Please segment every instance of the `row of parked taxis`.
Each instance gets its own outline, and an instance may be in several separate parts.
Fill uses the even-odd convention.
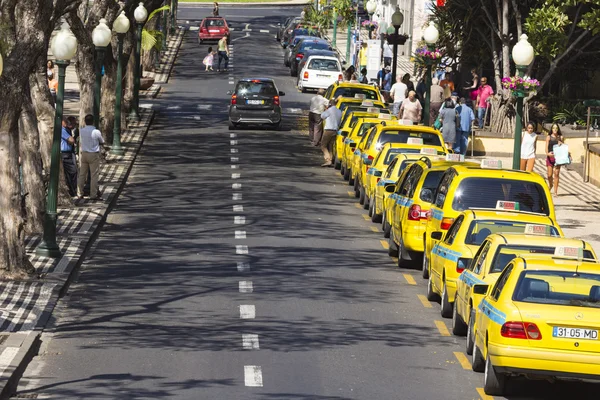
[[[519,375],[531,378],[600,379],[600,269],[595,252],[587,241],[566,238],[557,222],[552,198],[545,182],[538,174],[506,169],[499,160],[468,161],[446,148],[440,132],[428,127],[411,125],[390,115],[377,88],[363,84],[336,82],[328,88],[325,95],[328,99],[339,98],[338,106],[342,112],[342,121],[335,146],[335,164],[375,223],[381,223],[384,236],[389,239],[389,255],[397,258],[399,268],[421,268],[423,277],[427,279],[427,298],[440,303],[441,316],[452,319],[452,334],[465,336],[466,352],[472,356],[472,369],[484,373],[484,391],[490,395],[503,395],[508,378]]]

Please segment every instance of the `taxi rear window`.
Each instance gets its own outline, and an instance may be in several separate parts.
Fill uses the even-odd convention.
[[[500,273],[508,263],[517,257],[526,257],[529,255],[534,254],[541,255],[539,254],[552,255],[555,253],[555,247],[550,246],[513,245],[500,245],[492,261],[490,271],[492,273]],[[583,250],[583,257],[587,259],[593,259],[595,258],[593,254],[590,250]]]
[[[479,246],[485,239],[488,235],[495,233],[524,233],[526,224],[525,222],[509,221],[485,220],[475,220],[471,222],[465,241],[466,244],[477,245]],[[554,227],[550,225],[550,234],[556,237],[560,237],[558,230]]]
[[[513,300],[527,303],[546,304],[600,308],[600,274],[582,273],[575,274],[571,271],[559,271],[549,270],[547,271],[523,271],[520,276],[513,295]]]
[[[399,154],[405,153],[404,149],[395,149],[391,148],[393,149],[389,149],[387,153],[384,161],[384,165],[389,165],[394,158]]]
[[[333,98],[337,98],[338,96],[354,98],[356,94],[365,94],[365,99],[370,100],[378,100],[377,92],[375,90],[371,90],[363,88],[347,87],[338,87],[335,92]]]
[[[424,132],[420,132],[396,130],[387,130],[381,133],[379,140],[380,143],[385,143],[389,142],[396,143],[407,143],[409,138],[419,138],[423,139],[423,145],[436,146],[442,146],[440,138],[437,134]]]
[[[433,194],[438,186],[443,175],[445,171],[441,170],[439,171],[426,171],[426,176],[421,189],[420,195],[420,199],[424,201],[431,202],[432,196],[427,200],[427,196],[423,196],[424,189],[429,189],[431,194]]]
[[[360,128],[358,132],[358,137],[362,137],[369,129],[378,124],[374,122],[369,122],[371,123],[363,123]]]
[[[472,208],[478,208],[495,209],[499,200],[514,202],[518,202],[519,210],[549,215],[550,213],[547,200],[542,186],[534,182],[526,181],[497,178],[483,178],[475,177],[465,179],[460,182],[455,192],[452,207],[456,211],[462,211]]]
[[[340,111],[344,112],[343,111],[348,108],[348,113],[353,113],[351,112],[357,111],[368,112],[368,108],[370,108],[371,107],[366,107],[356,103],[348,102],[343,102],[339,107]],[[385,114],[390,114],[390,110],[389,109],[385,109],[383,105],[378,104],[374,104],[373,107],[379,108],[381,110],[378,112]]]

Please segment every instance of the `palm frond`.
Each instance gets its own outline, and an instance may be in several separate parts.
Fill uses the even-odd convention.
[[[158,31],[149,31],[144,29],[142,32],[141,46],[144,51],[150,51],[152,48],[157,47],[158,49],[158,43],[160,43],[157,38],[157,35],[153,34],[154,33]]]
[[[170,6],[165,5],[151,12],[148,17],[146,23],[156,16],[155,15],[163,11],[170,10]]]

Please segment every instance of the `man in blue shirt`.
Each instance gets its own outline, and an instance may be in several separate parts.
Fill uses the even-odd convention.
[[[459,153],[465,155],[467,150],[468,142],[469,135],[471,134],[471,130],[472,124],[475,119],[474,113],[472,109],[466,105],[466,101],[464,97],[459,99],[459,104],[456,109],[456,111],[459,115],[460,123],[457,127],[456,138],[455,143],[454,152]]]
[[[72,134],[72,129],[75,127],[70,123],[66,117],[64,117],[62,122],[61,143],[61,155],[65,179],[70,195],[74,198],[77,194],[77,167],[75,157],[75,151],[74,149],[75,139]]]

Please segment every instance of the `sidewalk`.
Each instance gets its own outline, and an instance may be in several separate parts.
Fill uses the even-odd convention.
[[[30,260],[35,268],[39,279],[24,281],[0,282],[0,399],[8,398],[13,392],[20,377],[28,362],[37,351],[39,344],[39,337],[50,319],[58,298],[62,296],[96,238],[108,215],[114,206],[125,183],[152,122],[154,111],[150,109],[141,109],[141,121],[127,127],[122,134],[122,144],[126,154],[122,156],[107,155],[106,160],[101,166],[99,184],[105,201],[78,200],[72,208],[58,208],[57,242],[63,253],[59,259],[41,257],[35,254],[35,249],[41,239],[41,235],[26,237],[26,250]],[[181,28],[168,43],[170,49],[164,53],[160,71],[157,78],[156,94],[161,84],[167,82],[185,31]],[[79,93],[74,67],[70,67],[71,73],[67,77],[68,86],[71,96],[67,113],[78,115]]]

